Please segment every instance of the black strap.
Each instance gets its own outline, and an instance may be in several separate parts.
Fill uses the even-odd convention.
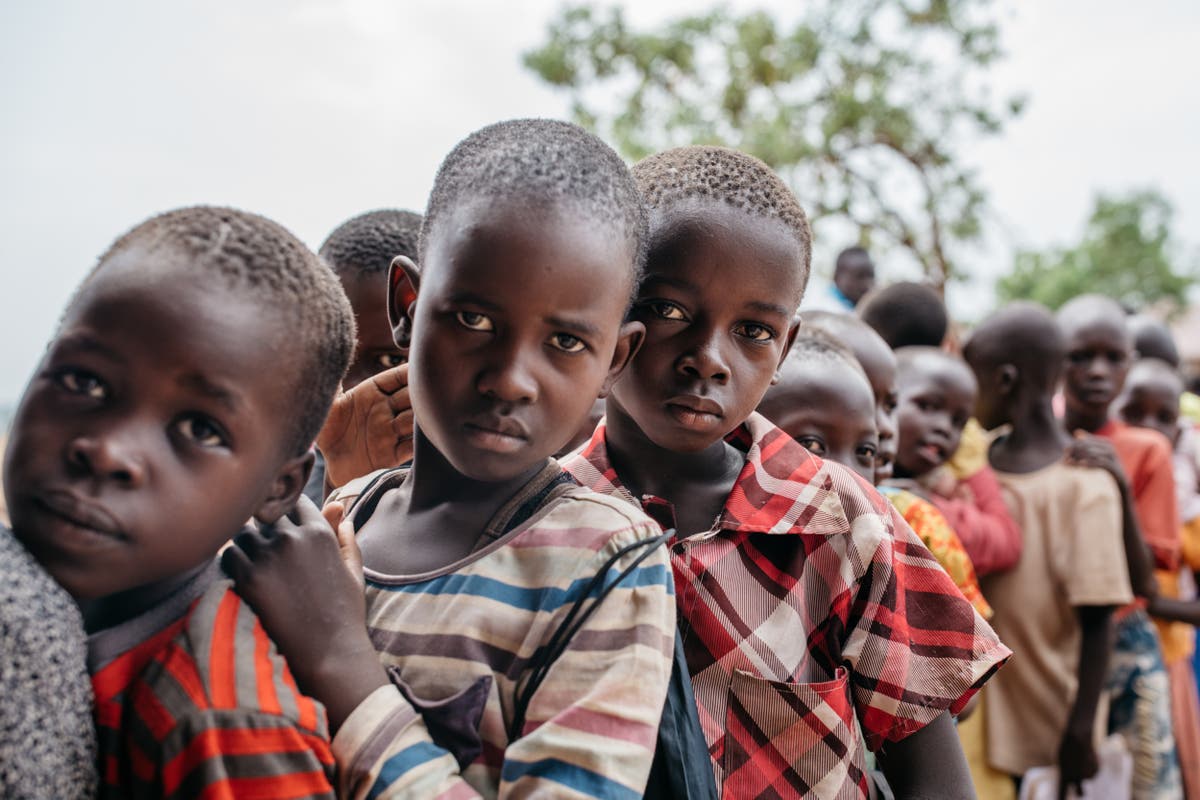
[[[547,643],[538,649],[531,660],[526,680],[517,687],[512,718],[508,728],[509,742],[518,739],[524,727],[528,707],[534,695],[555,662],[568,647],[572,639],[615,588],[660,546],[666,543],[674,533],[673,528],[656,537],[632,543],[621,548],[611,556],[591,579]],[[607,574],[622,557],[639,548],[644,550],[617,577],[611,584],[603,585]],[[601,591],[585,609],[585,603],[599,586]]]
[[[657,735],[656,747],[644,796],[648,800],[715,800],[718,796],[715,777],[709,752],[699,720],[681,635],[677,630],[675,638],[674,656],[671,676]]]

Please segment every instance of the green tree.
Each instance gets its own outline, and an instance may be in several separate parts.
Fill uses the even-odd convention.
[[[1168,200],[1155,190],[1145,190],[1122,196],[1099,195],[1079,245],[1040,251],[1021,251],[1016,254],[1013,272],[997,281],[997,295],[1001,300],[1032,299],[1055,309],[1074,296],[1086,293],[1101,293],[1138,309],[1163,301],[1177,309],[1185,305],[1187,290],[1198,274],[1195,264],[1185,265],[1176,257],[1170,231],[1173,209]]]
[[[784,22],[763,11],[739,15],[720,9],[672,20],[653,31],[632,30],[620,8],[567,7],[550,23],[544,44],[524,55],[524,63],[545,81],[570,93],[574,119],[615,144],[628,157],[636,159],[666,147],[691,143],[724,144],[757,155],[787,178],[815,222],[830,217],[851,223],[862,244],[905,247],[939,289],[959,274],[956,259],[963,245],[978,239],[986,196],[973,171],[957,154],[963,140],[1000,131],[1005,121],[1021,111],[1021,99],[993,100],[982,76],[1000,55],[998,31],[988,0],[812,0],[802,4],[796,20]]]

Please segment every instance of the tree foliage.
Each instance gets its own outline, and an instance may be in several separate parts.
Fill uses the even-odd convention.
[[[1164,301],[1176,309],[1185,306],[1187,289],[1197,276],[1195,265],[1184,265],[1175,257],[1170,228],[1173,210],[1168,200],[1155,190],[1145,190],[1122,196],[1098,196],[1081,240],[1078,245],[1039,251],[1021,251],[1016,254],[1013,272],[997,281],[997,295],[1001,300],[1032,299],[1055,309],[1076,295],[1087,293],[1101,293],[1137,309]]]
[[[598,132],[634,160],[670,146],[696,143],[723,144],[756,154],[788,179],[814,220],[833,217],[851,222],[863,244],[895,244],[906,248],[938,287],[957,275],[956,251],[979,236],[986,194],[957,151],[964,138],[999,132],[1006,120],[1021,111],[1021,99],[994,100],[981,77],[1000,54],[997,28],[988,0],[812,0],[801,5],[798,19],[786,23],[763,11],[740,15],[721,9],[672,20],[649,32],[631,29],[621,8],[566,7],[550,24],[544,44],[524,55],[525,64],[545,81],[570,93],[575,121]]]

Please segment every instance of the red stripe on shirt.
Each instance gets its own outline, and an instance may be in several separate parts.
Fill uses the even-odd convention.
[[[236,707],[237,701],[235,659],[236,627],[237,617],[240,606],[240,599],[231,592],[227,592],[222,598],[215,615],[211,644],[209,671],[213,707],[219,709]]]

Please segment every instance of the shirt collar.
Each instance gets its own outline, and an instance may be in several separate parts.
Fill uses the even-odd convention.
[[[838,491],[833,491],[837,466],[825,462],[800,445],[766,418],[756,412],[726,437],[726,441],[745,454],[745,463],[711,532],[726,531],[773,534],[801,534],[825,536],[848,533],[850,525]],[[606,443],[606,421],[602,420],[590,440],[565,466],[583,485],[605,494],[614,495],[641,506],[662,525],[667,526],[660,509],[671,504],[651,496],[638,499],[624,486],[609,460]],[[845,482],[845,476],[837,475],[838,482]]]

